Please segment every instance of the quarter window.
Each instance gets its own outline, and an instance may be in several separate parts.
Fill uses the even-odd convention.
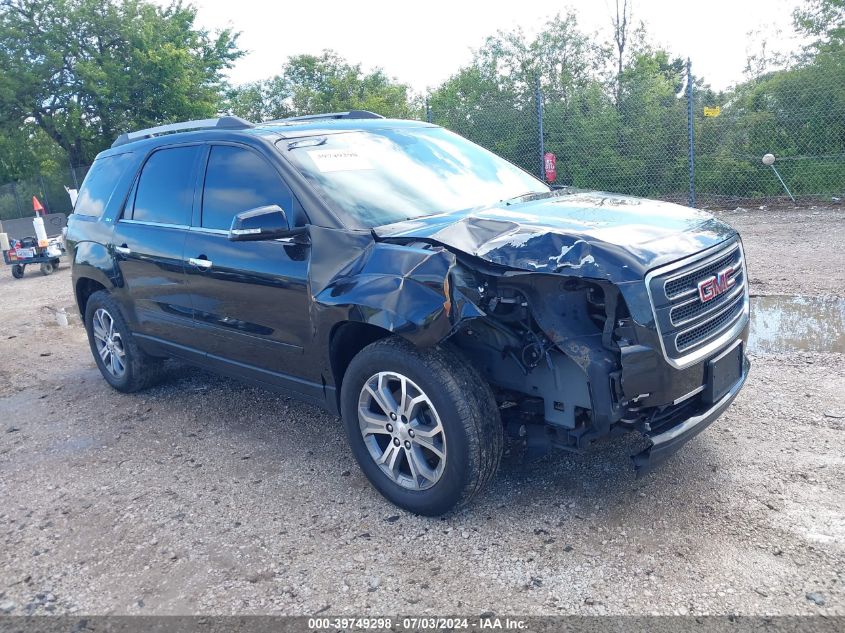
[[[120,180],[131,161],[132,156],[129,152],[122,154],[98,158],[87,174],[83,182],[75,205],[74,212],[79,215],[101,217]]]
[[[201,146],[187,146],[159,150],[152,154],[144,166],[138,182],[132,219],[140,221],[180,225],[189,225],[192,211],[195,176],[195,167]]]
[[[273,167],[261,157],[252,151],[238,147],[219,145],[211,148],[205,179],[202,207],[202,226],[205,228],[226,230],[230,228],[234,216],[241,212],[267,205],[277,205],[289,213],[291,212],[291,195]]]

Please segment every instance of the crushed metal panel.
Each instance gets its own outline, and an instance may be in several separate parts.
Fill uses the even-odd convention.
[[[585,240],[563,234],[522,226],[514,222],[474,217],[470,216],[431,235],[432,240],[486,260],[495,264],[535,272],[558,273],[574,268],[585,268],[585,276],[589,276],[589,267],[595,267],[596,261],[591,252],[591,246]],[[595,269],[593,275],[601,278],[601,270]]]
[[[309,229],[312,250],[308,278],[313,323],[316,330],[321,330],[321,324],[347,320],[367,323],[401,335],[420,346],[432,346],[450,336],[461,321],[485,314],[458,290],[451,287],[449,277],[456,263],[455,255],[443,247],[415,248],[374,241],[370,232],[352,232],[313,226]]]
[[[646,270],[705,249],[735,235],[732,228],[704,213],[668,203],[596,192],[582,192],[538,198],[518,204],[504,203],[490,207],[411,219],[373,229],[379,238],[387,240],[408,239],[427,240],[498,265],[530,272],[548,272],[609,281],[615,283],[642,282]]]

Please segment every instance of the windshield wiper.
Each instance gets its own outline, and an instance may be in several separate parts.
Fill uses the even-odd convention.
[[[548,195],[549,192],[537,191],[530,191],[508,198],[499,201],[509,205],[514,202],[519,201],[523,199],[527,199],[531,197],[536,196]]]
[[[301,147],[313,147],[322,145],[327,142],[327,137],[317,137],[315,138],[308,138],[289,142],[287,146],[288,150],[292,150]]]

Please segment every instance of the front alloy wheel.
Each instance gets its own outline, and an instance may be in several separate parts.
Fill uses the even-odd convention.
[[[421,349],[397,336],[389,336],[366,346],[352,359],[343,375],[340,398],[341,412],[352,452],[363,472],[376,489],[394,504],[417,514],[437,516],[466,503],[482,489],[495,473],[502,451],[503,437],[501,420],[493,391],[480,373],[459,350],[446,345]]]
[[[360,392],[358,403],[358,417],[360,430],[369,454],[382,471],[393,481],[404,488],[412,490],[424,490],[436,484],[445,470],[447,455],[445,433],[436,409],[429,398],[418,385],[400,373],[384,371],[375,374],[366,381]]]

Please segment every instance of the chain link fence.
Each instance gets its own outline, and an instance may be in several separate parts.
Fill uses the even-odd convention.
[[[809,65],[765,74],[725,93],[715,93],[695,81],[690,65],[645,78],[639,77],[609,88],[596,82],[567,91],[549,91],[537,85],[533,95],[497,95],[446,106],[433,97],[425,109],[428,120],[458,132],[544,179],[543,152],[553,152],[556,157],[556,184],[657,198],[698,206],[719,207],[791,201],[840,202],[845,191],[845,65],[821,59]],[[774,166],[763,164],[762,157],[770,153],[776,156]]]
[[[845,190],[845,64],[822,57],[811,65],[761,76],[724,95],[722,103],[710,104],[698,99],[695,103],[695,185],[700,194],[715,204],[777,199],[840,201]],[[771,167],[762,163],[761,158],[768,153],[775,155],[775,162]]]
[[[78,189],[90,166],[80,166],[73,168],[69,168],[48,174],[40,174],[28,179],[0,185],[0,221],[10,219],[32,216],[34,212],[32,197],[36,196],[43,206],[46,213],[63,213],[68,214],[73,210],[70,198],[65,188],[72,189]]]
[[[617,103],[600,95],[567,95],[546,92],[542,95],[543,109],[543,150],[554,153],[557,160],[557,183],[577,187],[683,201],[687,201],[689,184],[687,115],[684,101],[673,97],[673,101],[646,108],[622,99]]]
[[[504,99],[489,98],[481,99],[468,108],[451,108],[443,107],[437,102],[426,104],[427,119],[475,142],[511,162],[535,174],[538,157],[538,133],[535,101],[531,98],[512,97]]]
[[[707,207],[725,207],[786,201],[839,203],[845,193],[845,66],[840,55],[821,55],[806,64],[761,75],[719,94],[696,81],[690,65],[669,64],[659,72],[631,73],[615,86],[589,81],[568,90],[548,90],[538,85],[520,92],[502,92],[449,99],[434,94],[426,104],[426,118],[476,142],[544,179],[543,154],[550,151],[556,155],[557,175],[555,184],[651,197]],[[32,215],[32,196],[37,196],[48,212],[69,213],[72,209],[65,187],[78,189],[89,168],[85,165],[0,186],[0,220]],[[765,154],[775,155],[773,166],[761,162]]]

